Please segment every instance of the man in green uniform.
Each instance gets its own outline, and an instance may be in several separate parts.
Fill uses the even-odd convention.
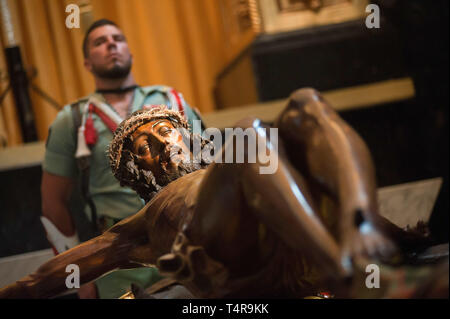
[[[132,58],[125,36],[114,22],[102,19],[93,23],[86,33],[83,45],[84,65],[94,76],[96,92],[70,105],[65,106],[59,113],[50,128],[43,165],[42,186],[42,221],[48,238],[56,253],[60,253],[78,244],[78,236],[69,211],[69,201],[76,179],[80,174],[80,168],[87,163],[89,167],[89,175],[82,175],[86,180],[85,187],[89,205],[85,205],[88,218],[98,219],[101,223],[99,230],[105,230],[116,222],[137,212],[143,207],[144,203],[133,190],[121,186],[111,173],[106,151],[113,136],[113,132],[119,123],[130,114],[146,105],[164,104],[177,111],[181,111],[192,126],[199,117],[197,113],[188,106],[181,95],[170,87],[162,86],[138,87],[131,72]],[[133,282],[143,286],[148,286],[162,278],[155,268],[139,268],[137,269],[116,271],[80,288],[78,292],[80,298],[116,298],[126,292]]]

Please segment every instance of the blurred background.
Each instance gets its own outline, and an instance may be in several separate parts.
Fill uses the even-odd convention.
[[[0,64],[0,257],[39,252],[49,248],[39,217],[40,213],[40,168],[49,126],[62,106],[90,93],[95,89],[92,77],[83,67],[82,42],[85,31],[93,21],[103,17],[115,21],[127,37],[134,60],[132,71],[139,85],[166,84],[182,92],[188,103],[201,111],[207,126],[225,128],[246,115],[257,116],[268,122],[274,119],[283,106],[290,93],[300,87],[313,87],[321,91],[343,117],[364,138],[372,152],[376,167],[378,185],[382,187],[440,177],[442,184],[432,211],[430,227],[440,243],[448,240],[448,0],[438,0],[193,0],[0,0],[2,24]],[[66,28],[66,7],[71,3],[80,7],[80,28]],[[368,4],[379,5],[380,28],[367,28],[366,20],[371,11],[366,10]],[[19,86],[30,98],[19,100],[14,93],[14,86]],[[80,226],[82,240],[90,237],[89,233]],[[83,224],[84,214],[76,214],[79,225]]]

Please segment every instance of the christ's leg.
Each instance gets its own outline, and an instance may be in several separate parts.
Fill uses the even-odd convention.
[[[289,159],[306,178],[316,193],[324,193],[328,194],[337,208],[335,212],[338,219],[337,233],[343,256],[350,256],[361,255],[386,259],[390,257],[396,249],[380,227],[377,202],[375,172],[370,153],[362,138],[351,128],[323,98],[318,92],[312,89],[302,89],[292,93],[288,105],[275,122],[275,126],[279,128],[280,137],[286,142]]]

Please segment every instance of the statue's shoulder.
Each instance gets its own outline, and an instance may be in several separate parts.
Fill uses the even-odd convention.
[[[64,106],[59,112],[58,115],[61,114],[61,116],[71,116],[72,114],[72,108],[77,108],[81,113],[82,108],[84,105],[89,99],[89,97],[92,95],[87,95],[76,100],[72,101],[65,105]]]
[[[146,208],[153,211],[155,209],[159,210],[162,209],[171,211],[172,210],[174,211],[192,208],[195,205],[202,182],[207,171],[207,167],[206,169],[199,169],[191,173],[182,176],[165,186],[158,192],[154,196],[147,204]]]

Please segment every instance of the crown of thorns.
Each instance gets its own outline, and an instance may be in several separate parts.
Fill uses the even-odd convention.
[[[145,106],[144,109],[136,111],[130,115],[130,117],[121,122],[114,134],[114,136],[109,148],[108,153],[110,161],[110,165],[114,175],[116,175],[120,167],[125,143],[130,140],[130,136],[135,132],[137,128],[147,123],[155,120],[164,119],[170,120],[175,128],[181,128],[188,129],[188,124],[180,112],[168,109],[166,105],[152,105],[148,106]]]

